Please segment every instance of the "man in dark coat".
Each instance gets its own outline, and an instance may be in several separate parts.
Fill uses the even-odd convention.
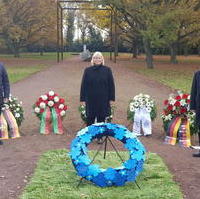
[[[3,65],[4,64],[0,63],[0,113],[1,115],[1,111],[3,103],[6,103],[8,100],[10,93],[10,86],[8,76],[6,70]],[[0,139],[0,145],[4,144],[3,143]]]
[[[199,144],[200,146],[200,71],[199,71],[195,73],[193,79],[192,87],[191,92],[191,98],[190,109],[196,112],[196,122],[198,126],[199,132],[198,130]],[[199,153],[195,154],[192,155],[195,157],[200,157],[200,150]]]
[[[102,65],[104,64],[104,60],[102,55],[99,51],[93,54],[92,61],[91,60],[92,66],[89,67],[85,69],[84,74],[82,79],[80,95],[80,101],[86,105],[87,124],[88,126],[94,123],[96,118],[98,123],[99,122],[105,122],[105,118],[109,116],[111,113],[111,105],[112,101],[115,101],[115,87],[112,72],[110,68],[106,66]]]

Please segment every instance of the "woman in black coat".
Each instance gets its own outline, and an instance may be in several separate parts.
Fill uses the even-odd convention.
[[[3,65],[4,64],[0,63],[0,113],[1,115],[1,111],[3,103],[6,103],[8,100],[10,93],[10,86],[8,76],[6,70]],[[0,145],[4,144],[3,143],[0,139]]]
[[[95,52],[92,58],[91,62],[92,66],[86,68],[83,75],[82,79],[80,95],[80,101],[84,104],[86,105],[87,124],[88,126],[94,123],[96,118],[97,122],[105,122],[105,118],[109,116],[111,113],[111,103],[116,100],[115,99],[115,87],[112,72],[110,68],[104,65],[104,59],[101,52]]]
[[[198,130],[199,144],[200,146],[200,71],[197,71],[194,75],[193,80],[191,92],[191,96],[190,109],[196,112],[196,122],[198,126],[199,132]],[[192,155],[195,157],[200,157],[200,150],[199,153],[195,154]]]

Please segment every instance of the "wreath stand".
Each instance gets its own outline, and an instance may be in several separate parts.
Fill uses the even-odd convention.
[[[124,161],[120,155],[117,149],[110,138],[109,138],[108,134],[107,136],[105,136],[103,141],[99,147],[90,164],[92,164],[99,153],[103,146],[104,144],[104,153],[103,158],[106,159],[107,147],[108,142],[110,142],[110,143],[117,155],[123,164]],[[83,182],[84,178],[82,178],[84,177],[80,178],[79,183],[78,182],[77,188],[79,188],[80,184]],[[137,187],[141,190],[141,189],[136,180],[134,181]]]

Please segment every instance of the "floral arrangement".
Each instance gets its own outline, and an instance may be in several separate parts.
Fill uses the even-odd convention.
[[[164,108],[163,112],[161,116],[162,120],[163,120],[164,130],[167,131],[168,125],[171,120],[178,116],[184,118],[182,119],[187,118],[189,122],[190,126],[190,132],[193,133],[197,132],[197,127],[195,124],[195,114],[194,112],[190,110],[190,95],[181,91],[179,91],[175,94],[170,94],[168,99],[164,101]]]
[[[43,96],[42,94],[33,106],[34,112],[39,119],[41,119],[41,116],[43,112],[44,112],[47,107],[51,109],[54,108],[57,110],[61,117],[64,117],[66,114],[67,106],[65,105],[65,101],[64,99],[59,97],[54,91],[50,91],[44,95]]]
[[[84,105],[80,105],[78,109],[80,113],[81,118],[84,122],[86,125],[87,121],[86,110],[86,106]],[[111,106],[111,115],[106,118],[106,122],[111,122],[113,118],[114,112],[114,106]]]
[[[69,154],[73,164],[76,170],[78,175],[85,179],[90,181],[98,186],[102,187],[113,186],[123,186],[127,182],[132,182],[136,180],[136,178],[142,170],[145,158],[145,149],[141,142],[137,139],[135,135],[125,128],[124,126],[110,123],[98,123],[87,127],[83,129],[78,132],[76,137],[71,143],[70,154]],[[89,157],[87,153],[88,149],[87,148],[88,144],[93,140],[98,137],[102,137],[104,136],[111,136],[124,143],[125,148],[129,150],[130,157],[127,161],[123,162],[121,167],[117,168],[113,168],[103,169],[97,164],[93,164]]]
[[[135,110],[136,111],[137,109],[144,108],[145,106],[146,110],[150,113],[150,116],[152,121],[156,118],[157,112],[155,102],[149,95],[140,93],[141,94],[137,95],[132,99],[130,101],[127,112],[127,119],[133,121],[134,121]]]
[[[3,111],[7,109],[9,109],[12,113],[16,120],[18,127],[19,127],[24,119],[24,111],[22,106],[22,102],[21,101],[19,102],[17,98],[12,96],[11,94],[8,99],[8,102],[3,104],[2,111]]]

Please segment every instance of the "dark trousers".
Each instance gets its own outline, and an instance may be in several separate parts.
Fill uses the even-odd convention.
[[[87,117],[87,126],[89,126],[93,124],[94,124],[95,120],[95,118],[97,118],[97,122],[100,123],[101,122],[105,122],[105,117],[101,117],[97,116],[99,117],[93,116],[95,117]]]
[[[199,127],[198,135],[199,141],[199,147],[200,145],[200,125]]]
[[[0,103],[0,116],[1,114],[2,110],[1,112],[2,108],[2,105]],[[1,141],[0,139],[0,145],[4,144],[3,143],[2,139]]]

